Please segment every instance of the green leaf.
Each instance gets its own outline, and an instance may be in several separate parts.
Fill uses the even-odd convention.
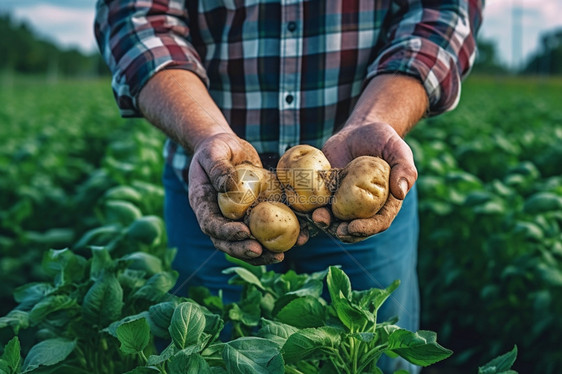
[[[42,262],[42,266],[46,274],[54,278],[54,285],[59,286],[82,281],[84,277],[87,263],[86,259],[73,253],[73,252],[68,249],[57,250],[51,249],[45,254]]]
[[[150,254],[143,252],[135,252],[121,258],[121,260],[129,262],[128,268],[136,270],[141,270],[152,276],[163,271],[162,262],[159,258]]]
[[[358,303],[360,306],[368,308],[371,310],[377,311],[393,292],[398,288],[400,284],[400,280],[394,280],[387,288],[383,289],[374,288],[367,291],[360,291]],[[356,291],[353,292],[355,297]]]
[[[29,327],[29,313],[24,311],[18,310],[12,310],[5,316],[0,318],[0,329],[7,327],[11,327],[15,333],[18,333],[20,329],[24,329]]]
[[[113,261],[107,249],[103,247],[91,247],[92,256],[92,260],[90,268],[90,279],[95,281],[100,278],[102,274],[113,267]]]
[[[222,271],[223,274],[230,274],[234,273],[240,277],[246,283],[254,285],[260,289],[265,290],[264,286],[255,274],[244,268],[240,267],[235,267],[233,268],[229,268]],[[234,282],[237,284],[240,282]]]
[[[196,304],[189,302],[185,302],[180,304],[176,307],[172,316],[171,323],[169,329],[170,335],[177,348],[182,349],[190,345],[197,344],[202,334],[205,327],[205,316]]]
[[[165,239],[165,233],[164,224],[161,218],[156,216],[144,216],[135,220],[127,229],[127,236],[131,239],[147,245],[154,246],[160,245]]]
[[[496,374],[505,373],[509,371],[514,363],[517,357],[518,350],[516,344],[511,351],[497,357],[493,359],[478,369],[478,374]]]
[[[10,372],[17,373],[21,364],[21,350],[19,338],[15,336],[8,342],[4,348],[4,352],[0,358],[6,365]]]
[[[121,344],[120,349],[127,354],[135,354],[143,351],[148,344],[150,337],[150,329],[146,318],[141,318],[121,324],[116,330],[116,335]]]
[[[369,320],[370,321],[374,322],[375,316],[351,304],[346,298],[340,297],[339,301],[333,303],[337,315],[340,320],[346,327],[352,331],[356,331],[363,328]]]
[[[46,296],[55,290],[53,286],[47,283],[30,283],[19,287],[15,290],[13,295],[16,302],[21,303],[20,308],[26,310],[30,309],[38,302]]]
[[[102,277],[95,281],[86,294],[82,306],[83,316],[92,323],[100,326],[104,326],[120,318],[123,306],[123,290],[117,278],[112,274],[105,273]]]
[[[149,278],[147,282],[139,289],[134,293],[133,297],[136,298],[144,299],[148,301],[156,303],[161,301],[167,294],[167,292],[171,290],[175,284],[178,276],[177,272],[161,272],[163,273],[158,273]]]
[[[262,293],[258,290],[254,288],[246,291],[243,298],[239,303],[232,305],[228,312],[229,318],[233,321],[239,321],[248,326],[257,326],[261,317],[261,310],[260,305],[262,297]]]
[[[453,352],[443,347],[436,342],[436,333],[422,330],[415,333],[402,329],[396,329],[388,338],[388,350],[392,351],[412,363],[424,367],[435,363],[449,357]]]
[[[295,299],[290,302],[281,309],[276,316],[277,319],[284,323],[301,328],[318,327],[325,325],[326,314],[326,310],[322,304],[315,298],[308,296]]]
[[[295,363],[301,360],[316,357],[327,352],[333,354],[333,350],[337,348],[341,341],[340,331],[329,327],[321,327],[319,328],[309,328],[298,331],[289,336],[282,349],[284,359],[287,364]]]
[[[49,314],[59,310],[68,309],[76,307],[77,303],[75,299],[67,295],[51,295],[38,302],[32,309],[29,313],[29,319],[32,325],[36,325],[43,321]]]
[[[238,266],[246,269],[252,273],[257,277],[261,279],[262,277],[266,272],[266,268],[264,265],[258,266],[252,265],[248,263],[245,261],[235,258],[227,254],[225,254],[225,258],[227,261],[232,263]]]
[[[66,359],[74,349],[76,345],[76,341],[72,341],[62,338],[56,338],[43,341],[33,346],[30,350],[25,359],[22,367],[23,373],[29,372],[36,369],[40,366],[52,366]]]
[[[347,275],[340,269],[334,266],[330,266],[327,277],[327,281],[328,289],[332,302],[336,302],[342,297],[350,301],[351,301],[351,295],[352,293],[350,281]]]
[[[159,365],[164,362],[168,361],[176,352],[176,348],[173,342],[172,342],[158,355],[151,355],[148,357],[147,364],[150,365]]]
[[[119,224],[123,226],[128,226],[137,219],[142,218],[142,213],[138,207],[131,203],[126,201],[113,200],[105,201],[104,208],[104,222],[107,224]]]
[[[124,317],[123,319],[113,322],[107,327],[102,330],[101,331],[105,332],[116,338],[117,338],[117,328],[122,325],[129,322],[143,318],[148,319],[148,311],[144,311],[137,314]]]
[[[169,338],[169,333],[168,329],[175,309],[177,305],[176,301],[167,301],[150,306],[148,311],[149,315],[149,323],[152,333],[157,336],[163,338]]]
[[[284,373],[284,363],[278,345],[269,340],[257,337],[243,337],[229,342],[224,345],[223,356],[224,362],[228,373],[253,374],[280,374]]]
[[[169,363],[169,367],[168,374],[212,374],[211,369],[208,364],[205,360],[200,354],[196,353],[189,354],[183,350],[178,352],[170,359]]]
[[[296,327],[286,324],[280,322],[272,321],[265,319],[261,319],[261,329],[257,331],[257,336],[273,341],[281,347],[284,345],[289,336],[298,331]]]

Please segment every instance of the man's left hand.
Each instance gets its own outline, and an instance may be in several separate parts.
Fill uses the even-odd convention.
[[[390,124],[382,123],[370,123],[352,124],[348,123],[343,129],[331,137],[325,144],[322,150],[334,168],[343,168],[352,160],[360,156],[376,156],[385,160],[391,166],[390,177],[390,192],[387,202],[373,217],[365,219],[358,219],[347,222],[335,221],[325,207],[316,209],[312,215],[312,219],[321,227],[344,242],[357,242],[388,229],[401,208],[402,202],[417,179],[417,173],[411,149]]]

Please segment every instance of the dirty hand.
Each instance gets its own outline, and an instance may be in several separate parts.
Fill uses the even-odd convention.
[[[417,179],[417,173],[411,149],[392,127],[385,123],[364,123],[356,125],[351,124],[332,136],[325,144],[322,150],[334,168],[343,168],[352,160],[360,156],[376,156],[385,160],[391,166],[390,177],[390,192],[387,202],[373,217],[365,219],[358,219],[347,222],[335,221],[326,207],[316,209],[312,215],[312,220],[321,228],[329,232],[342,241],[351,243],[363,240],[368,237],[388,229],[399,211],[406,195]]]
[[[234,166],[244,162],[249,162],[256,166],[261,166],[261,161],[256,151],[249,143],[233,134],[225,133],[219,133],[208,138],[199,143],[195,148],[189,171],[189,199],[202,231],[209,236],[216,248],[234,257],[255,265],[269,264],[279,262],[284,259],[284,254],[271,252],[263,248],[258,241],[252,238],[249,228],[243,222],[233,221],[222,216],[217,201],[217,192],[225,192],[228,177]],[[309,235],[303,230],[296,244],[301,245],[305,243]]]

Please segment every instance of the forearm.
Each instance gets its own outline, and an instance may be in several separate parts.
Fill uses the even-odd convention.
[[[175,69],[171,70],[164,70],[154,75],[141,90],[138,101],[140,110],[146,119],[189,152],[191,154],[198,144],[207,138],[220,133],[234,134],[222,113],[210,96],[205,86],[198,76],[188,70]]]
[[[418,79],[404,75],[394,74],[382,74],[372,78],[367,85],[354,108],[352,113],[346,123],[345,127],[356,126],[366,123],[386,123],[392,126],[400,136],[404,136],[425,114],[429,105],[427,95],[423,86]]]

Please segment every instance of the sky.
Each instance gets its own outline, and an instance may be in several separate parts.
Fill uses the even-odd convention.
[[[511,67],[520,67],[528,57],[539,49],[539,38],[545,32],[558,27],[562,29],[562,0],[487,0],[484,14],[484,20],[479,37],[495,42],[501,62]],[[1,0],[0,5],[0,12],[10,12],[17,20],[25,20],[41,35],[65,47],[76,47],[85,52],[92,52],[97,50],[92,29],[96,0]]]

